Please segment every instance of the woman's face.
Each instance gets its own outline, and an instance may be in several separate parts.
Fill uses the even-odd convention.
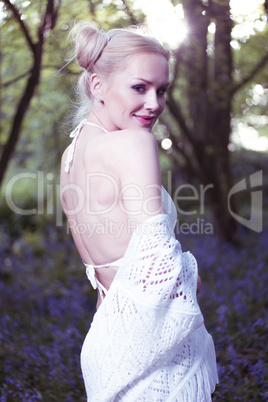
[[[116,130],[142,128],[146,129],[150,131],[161,113],[163,112],[165,104],[165,93],[169,85],[169,70],[168,63],[163,55],[151,53],[137,54],[128,57],[125,62],[123,68],[119,71],[111,75],[104,84],[104,94],[103,98],[106,117],[109,127],[109,131]]]

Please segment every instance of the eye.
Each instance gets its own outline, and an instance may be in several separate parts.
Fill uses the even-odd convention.
[[[132,90],[133,88],[136,92],[140,93],[144,93],[146,89],[145,86],[146,85],[140,84],[132,86]]]
[[[163,87],[164,88],[159,88],[157,91],[157,95],[160,96],[164,96],[167,90],[167,88]]]

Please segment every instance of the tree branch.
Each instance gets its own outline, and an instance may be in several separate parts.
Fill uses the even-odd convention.
[[[268,61],[268,51],[264,56],[254,67],[251,72],[238,83],[235,85],[233,87],[230,92],[230,93],[232,96],[239,90],[254,78],[257,73],[265,66]]]
[[[132,12],[129,7],[126,1],[127,0],[122,0],[122,2],[124,5],[126,12],[130,19],[132,24],[135,25],[139,25],[139,21],[137,20]]]
[[[95,6],[92,0],[89,0],[89,6],[90,12],[93,18],[96,16],[95,10]]]
[[[174,54],[175,58],[175,62],[174,64],[172,81],[169,87],[169,92],[173,93],[172,92],[176,85],[177,80],[179,72],[180,63],[181,61],[181,57],[185,49],[184,50],[184,46],[183,42],[175,52]]]
[[[203,177],[201,173],[201,171],[196,165],[195,167],[194,161],[188,154],[184,148],[179,146],[178,141],[178,140],[174,134],[170,126],[165,120],[162,116],[160,120],[167,128],[169,134],[169,138],[170,138],[173,144],[174,153],[181,154],[182,156],[185,160],[188,168],[193,177],[198,176],[201,182],[202,182]],[[177,158],[173,155],[174,160],[178,161],[178,156]]]
[[[178,123],[185,135],[191,144],[194,145],[194,141],[192,133],[190,129],[187,125],[179,105],[178,102],[176,103],[171,93],[169,93],[168,96],[167,101],[167,105],[171,113],[175,119]]]
[[[5,88],[9,86],[10,85],[11,85],[24,78],[31,73],[31,70],[29,70],[24,73],[6,82],[2,83],[1,84],[0,86],[3,88]]]
[[[268,13],[268,0],[265,0],[264,3],[264,9],[267,15]]]
[[[33,64],[29,78],[25,89],[21,97],[16,110],[8,140],[4,146],[0,162],[0,184],[2,183],[10,158],[15,149],[20,133],[21,128],[23,121],[35,92],[36,87],[38,86],[41,70],[41,66],[43,50],[46,33],[49,30],[55,25],[58,13],[59,7],[55,10],[54,4],[54,0],[47,0],[47,7],[43,19],[38,28],[38,41],[35,45],[31,42],[33,47]],[[10,0],[5,0],[5,3],[10,5],[16,19],[22,28],[21,21],[19,17],[19,13],[9,1]],[[31,40],[29,34],[26,38],[28,43]],[[23,24],[24,34],[27,27]]]
[[[8,9],[9,8],[20,25],[25,37],[28,44],[30,48],[34,55],[35,55],[35,47],[34,42],[33,42],[29,32],[25,24],[21,18],[18,10],[15,6],[15,5],[10,2],[10,0],[3,0]]]

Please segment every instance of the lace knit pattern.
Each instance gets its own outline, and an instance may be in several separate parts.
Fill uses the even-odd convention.
[[[197,277],[197,263],[190,252],[182,253],[180,243],[175,239],[173,231],[174,223],[171,218],[174,212],[172,206],[170,213],[155,216],[140,225],[133,235],[115,278],[104,300],[95,315],[81,352],[81,365],[86,388],[88,401],[123,401],[127,402],[140,401],[166,401],[195,402],[210,401],[212,393],[218,380],[214,347],[212,339],[205,329],[201,312],[196,299]]]

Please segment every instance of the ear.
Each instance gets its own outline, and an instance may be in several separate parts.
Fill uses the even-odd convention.
[[[103,91],[103,85],[101,80],[99,76],[95,73],[94,72],[91,76],[90,81],[91,79],[90,86],[91,92],[95,99],[102,99]]]

